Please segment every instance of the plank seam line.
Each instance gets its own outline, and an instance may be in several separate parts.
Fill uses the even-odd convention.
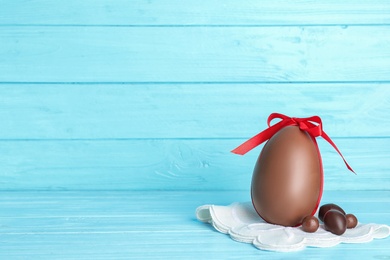
[[[92,24],[0,24],[0,27],[112,27],[135,28],[159,28],[157,27],[165,28],[202,28],[206,27],[215,28],[239,28],[248,27],[248,28],[255,27],[253,28],[260,27],[340,27],[344,29],[351,27],[379,27],[377,26],[384,27],[390,26],[390,23],[371,23],[367,24],[361,23],[338,23],[309,24],[302,23],[302,24],[297,23],[295,24],[161,24],[157,25],[153,24]]]
[[[97,193],[102,194],[102,193],[121,194],[132,194],[148,192],[161,194],[162,193],[170,194],[183,193],[205,193],[216,192],[220,193],[241,192],[247,192],[247,189],[215,189],[211,188],[201,189],[177,189],[173,188],[165,189],[148,189],[142,188],[128,189],[126,188],[112,189],[55,189],[25,188],[27,189],[0,189],[0,194],[4,196],[4,194],[18,194],[28,196],[28,199],[32,199],[29,193],[34,193],[34,196],[43,196],[37,198],[42,198],[42,197],[52,193],[66,195],[69,197],[76,196],[72,194],[84,194],[82,195],[76,195],[79,196],[91,197],[89,196],[98,197],[100,195],[93,195],[93,193]],[[323,191],[330,192],[337,192],[358,193],[363,191],[372,192],[381,192],[390,193],[390,190],[386,189],[372,189],[374,188],[366,189],[359,188],[357,189],[326,189]],[[109,199],[118,195],[104,194],[100,196]],[[25,198],[18,196],[19,200],[25,200]],[[10,218],[6,216],[0,216],[0,220],[1,218]],[[0,201],[1,206],[2,201]],[[380,198],[383,199],[384,197]]]
[[[237,84],[299,84],[389,84],[390,80],[367,80],[345,81],[337,80],[339,81],[98,81],[94,82],[94,81],[43,81],[0,81],[0,85],[18,85],[16,84],[25,85],[90,85],[107,85],[111,84],[122,85],[168,85],[172,84],[193,85],[217,85],[224,84],[228,85]]]
[[[249,138],[249,137],[182,137],[174,138],[176,137],[170,138],[44,138],[1,138],[0,142],[70,142],[89,141],[98,142],[121,141],[174,141],[172,140],[179,141],[199,141],[203,140],[204,141],[221,140],[221,141],[225,140],[229,140],[236,141],[245,140]],[[344,136],[346,137],[340,136],[332,136],[332,139],[343,139],[347,140],[352,139],[389,139],[390,136]]]

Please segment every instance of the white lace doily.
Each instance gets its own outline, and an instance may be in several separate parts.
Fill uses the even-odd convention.
[[[315,247],[331,247],[341,243],[364,243],[372,241],[374,239],[387,238],[390,234],[390,227],[386,225],[374,224],[363,224],[359,223],[358,226],[352,229],[347,229],[345,233],[341,236],[335,235],[325,230],[322,223],[316,232],[312,233],[305,232],[299,227],[287,227],[270,224],[261,219],[254,209],[250,201],[245,203],[234,203],[228,206],[205,205],[197,208],[196,213],[197,219],[203,222],[210,223],[218,231],[225,234],[229,234],[232,239],[240,242],[251,243],[256,247],[263,250],[267,250],[285,252],[301,250],[308,246]]]

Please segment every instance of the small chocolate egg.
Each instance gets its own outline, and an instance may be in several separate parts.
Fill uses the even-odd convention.
[[[339,206],[335,204],[329,203],[331,204],[325,204],[320,207],[319,213],[318,215],[320,220],[323,221],[324,221],[324,216],[326,213],[327,212],[332,209],[337,210],[344,214],[344,215],[346,214],[344,210]]]
[[[324,218],[324,226],[326,230],[336,235],[341,235],[346,231],[347,225],[347,221],[345,215],[341,212],[337,210],[333,209],[330,210],[325,213]]]
[[[270,138],[263,148],[254,168],[251,186],[251,195],[253,204],[256,211],[263,219],[269,223],[287,226],[296,226],[301,224],[303,219],[309,215],[313,215],[317,209],[321,194],[323,182],[323,173],[320,160],[318,148],[312,138],[307,132],[300,130],[298,126],[288,126],[283,128]]]
[[[317,218],[313,216],[308,216],[303,219],[302,226],[303,231],[310,233],[316,232],[318,230],[319,226],[319,222]]]
[[[351,214],[346,214],[347,228],[355,228],[357,225],[358,221],[355,215]]]

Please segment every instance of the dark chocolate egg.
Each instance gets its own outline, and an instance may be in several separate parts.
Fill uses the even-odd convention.
[[[328,211],[332,209],[337,210],[344,214],[344,215],[346,214],[344,210],[339,206],[335,204],[329,203],[331,204],[325,204],[320,207],[319,214],[319,218],[322,222],[324,217],[324,216],[326,213]]]
[[[345,215],[341,212],[337,210],[333,209],[330,209],[324,216],[324,226],[326,230],[331,232],[332,233],[337,235],[341,235],[346,231],[347,227],[347,221]]]
[[[313,215],[317,209],[322,190],[322,172],[319,151],[311,136],[306,132],[301,130],[296,126],[286,126],[270,138],[264,146],[262,151],[256,163],[253,174],[251,186],[251,195],[253,204],[258,214],[266,221],[270,223],[286,226],[296,226],[300,224],[306,216]]]

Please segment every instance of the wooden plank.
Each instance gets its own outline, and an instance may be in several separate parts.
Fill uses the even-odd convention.
[[[2,1],[0,11],[0,24],[13,25],[111,25],[154,25],[251,25],[332,24],[390,24],[390,6],[386,0],[362,1],[345,0],[341,2],[334,0],[323,2],[309,0],[292,2],[287,0],[267,1],[259,1],[253,0],[237,2],[233,0],[191,1],[170,0],[166,1],[149,1],[135,0],[131,1],[121,0],[112,1],[104,0],[85,0],[81,2],[74,0],[63,2],[56,2],[45,0],[31,1],[16,0],[12,1]]]
[[[101,138],[105,139],[128,138],[248,138],[267,128],[266,119],[273,111],[296,117],[321,116],[325,131],[332,137],[367,137],[390,136],[390,119],[387,112],[390,111],[390,84],[344,84],[212,84],[190,85],[186,84],[148,85],[131,84],[127,85],[115,84],[103,85],[85,84],[65,85],[0,84],[0,120],[3,124],[0,128],[0,139],[90,139]]]
[[[209,204],[226,205],[238,201],[248,201],[248,193],[231,191],[223,192],[160,192],[99,192],[0,192],[0,220],[1,224],[0,249],[0,257],[4,259],[36,258],[47,259],[59,258],[64,259],[153,259],[159,258],[168,259],[181,259],[194,256],[204,259],[221,259],[251,257],[272,259],[289,258],[328,258],[340,255],[358,259],[379,258],[390,254],[389,239],[382,239],[363,244],[344,244],[330,248],[308,248],[300,252],[283,254],[261,251],[247,244],[235,242],[228,237],[212,230],[210,226],[195,220],[195,210],[200,205]],[[390,196],[389,191],[339,191],[324,193],[324,203],[330,201],[340,205],[357,216],[362,223],[390,223]]]
[[[146,140],[120,140],[60,141],[56,140],[40,141],[10,141],[4,140],[0,142],[0,178],[1,190],[142,190],[240,190],[249,191],[251,177],[254,165],[261,148],[259,147],[244,156],[240,156],[230,153],[231,149],[244,141],[243,139]],[[390,187],[389,165],[390,157],[389,149],[390,143],[390,138],[371,138],[359,139],[347,138],[334,140],[358,175],[355,175],[347,170],[342,160],[333,148],[322,139],[318,139],[323,160],[326,190],[355,190],[359,189],[380,190]]]
[[[354,81],[390,81],[390,55],[389,40],[390,26],[320,27],[250,27],[243,28],[227,27],[170,27],[25,27],[2,27],[0,34],[0,52],[2,56],[0,63],[0,82],[166,82],[323,82]]]

